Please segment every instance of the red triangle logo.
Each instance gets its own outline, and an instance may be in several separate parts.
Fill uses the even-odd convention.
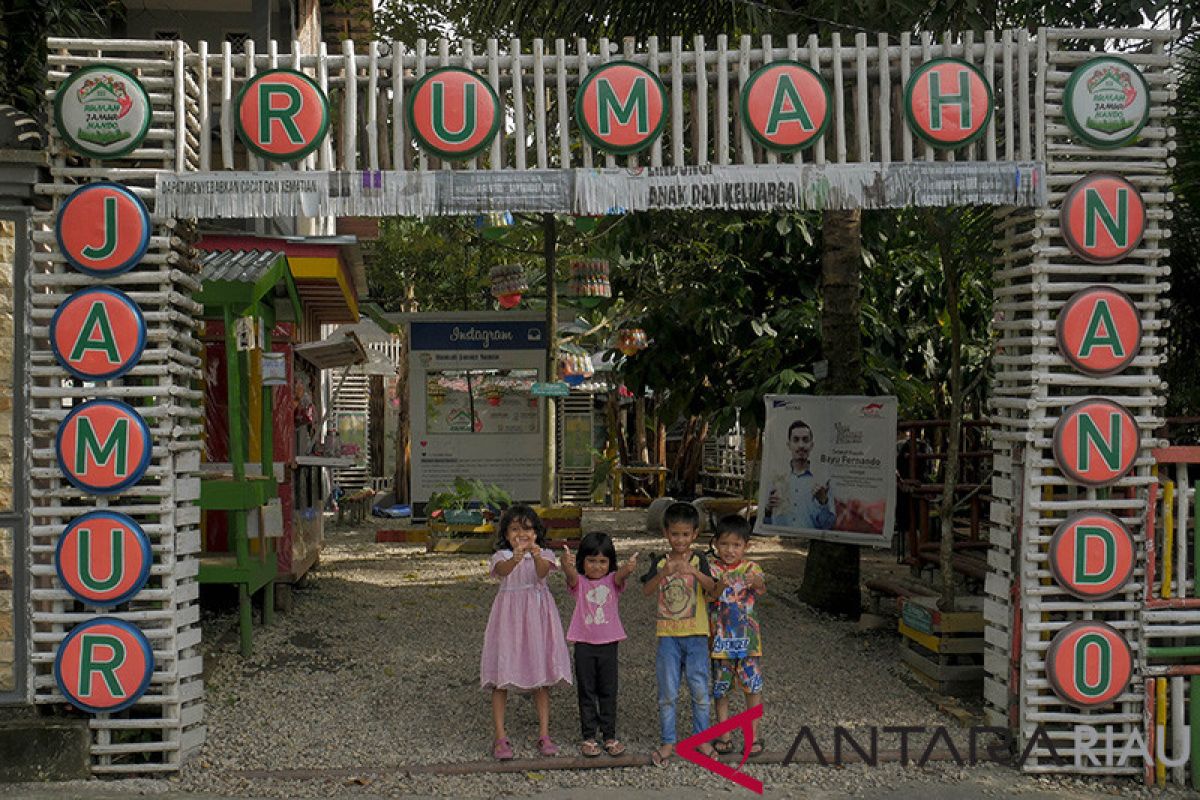
[[[706,729],[678,742],[675,747],[675,752],[681,757],[759,795],[763,794],[763,783],[740,770],[748,758],[749,743],[754,741],[752,722],[763,716],[763,706],[760,704],[730,718],[724,722]],[[696,748],[721,736],[735,729],[741,729],[745,744],[741,760],[736,769],[730,766],[698,752]]]

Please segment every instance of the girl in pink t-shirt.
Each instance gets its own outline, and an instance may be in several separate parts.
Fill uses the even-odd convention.
[[[568,586],[575,598],[576,603],[566,638],[575,645],[574,662],[582,732],[581,754],[588,757],[598,756],[602,751],[597,739],[597,731],[604,738],[603,750],[615,758],[625,752],[625,747],[616,737],[616,711],[618,687],[617,643],[626,637],[618,612],[618,595],[624,590],[627,577],[634,572],[637,562],[636,552],[618,569],[614,544],[609,534],[592,532],[584,536],[574,559],[567,547],[563,547],[559,560]]]

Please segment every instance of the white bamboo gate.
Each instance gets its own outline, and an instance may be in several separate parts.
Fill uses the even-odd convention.
[[[1050,435],[1060,411],[1083,396],[1112,396],[1133,410],[1146,438],[1160,423],[1166,247],[1174,88],[1167,32],[1051,30],[952,35],[811,37],[669,40],[485,42],[345,43],[341,52],[283,53],[274,41],[263,54],[250,41],[243,52],[149,42],[51,40],[53,81],[80,65],[111,62],[139,75],[153,96],[155,112],[150,139],[127,159],[114,164],[68,164],[55,138],[53,180],[38,190],[58,203],[77,183],[104,176],[133,185],[154,210],[154,174],[226,171],[232,178],[256,170],[327,175],[379,170],[414,175],[473,172],[574,171],[645,166],[813,167],[837,173],[964,161],[1009,168],[1028,162],[1044,166],[1049,208],[1025,198],[998,210],[996,290],[998,348],[991,409],[997,422],[986,607],[986,697],[990,721],[1019,731],[1021,744],[1041,724],[1070,758],[1069,727],[1076,723],[1116,726],[1116,747],[1144,727],[1142,569],[1124,593],[1100,604],[1075,601],[1052,584],[1045,551],[1053,527],[1071,510],[1104,508],[1122,517],[1142,545],[1150,475],[1149,453],[1111,490],[1082,489],[1061,477],[1050,451]],[[160,553],[158,606],[142,595],[137,604],[162,657],[151,693],[135,709],[154,709],[152,721],[96,719],[95,768],[115,772],[111,731],[118,726],[163,734],[155,745],[120,745],[129,752],[159,749],[164,756],[153,768],[170,769],[203,735],[194,622],[195,523],[180,476],[189,475],[199,412],[190,385],[197,361],[188,319],[189,261],[173,220],[155,217],[157,235],[142,269],[118,279],[149,312],[159,357],[138,368],[160,405],[146,412],[164,438],[158,439],[152,480],[116,499],[114,505],[136,502]],[[70,513],[57,498],[72,496],[52,468],[48,437],[63,414],[60,397],[96,397],[104,392],[69,387],[50,360],[44,320],[67,289],[87,280],[70,275],[42,233],[33,304],[35,342],[32,431],[35,437],[34,634],[39,701],[57,702],[48,672],[53,650],[72,618],[47,566],[51,544]],[[1146,52],[1124,54],[1141,69],[1152,91],[1151,118],[1137,145],[1099,152],[1074,142],[1062,116],[1063,89],[1070,72],[1090,54],[1062,49],[1066,38],[1104,51],[1119,41],[1151,44]],[[295,165],[270,165],[247,153],[234,133],[234,99],[249,75],[276,66],[302,69],[326,89],[334,109],[331,131],[320,149]],[[503,123],[489,150],[468,161],[449,163],[419,151],[402,115],[405,94],[425,72],[447,65],[470,67],[486,77],[501,98]],[[660,74],[671,103],[665,131],[647,152],[621,158],[600,154],[582,138],[571,104],[581,79],[599,64],[618,58],[633,60]],[[756,67],[785,57],[810,64],[832,88],[833,124],[812,149],[781,157],[754,144],[739,118],[738,95]],[[909,132],[901,92],[916,66],[943,55],[961,58],[979,67],[993,89],[995,110],[983,138],[954,152],[936,151]],[[1103,170],[1123,173],[1141,192],[1149,208],[1145,242],[1119,265],[1086,265],[1070,254],[1057,227],[1058,205],[1067,189],[1084,173]],[[1094,283],[1112,283],[1133,297],[1143,315],[1143,350],[1120,377],[1094,378],[1074,374],[1055,348],[1055,313],[1075,290]],[[1061,703],[1046,681],[1044,655],[1052,634],[1076,619],[1106,619],[1131,640],[1139,670],[1127,693],[1107,709],[1083,713]],[[1141,761],[1120,769],[1054,765],[1036,748],[1025,769],[1141,773]],[[866,194],[829,197],[826,207],[868,206]],[[916,185],[910,203],[943,206],[947,200]]]
[[[118,510],[137,519],[152,543],[153,558],[149,583],[134,599],[103,614],[135,624],[152,644],[155,666],[149,690],[126,712],[90,716],[92,769],[96,773],[174,772],[204,741],[197,570],[199,548],[199,454],[201,426],[200,357],[195,327],[200,307],[189,298],[200,288],[184,225],[155,214],[154,181],[157,171],[196,169],[199,145],[193,82],[183,68],[184,47],[178,42],[117,42],[89,43],[55,41],[50,44],[48,97],[78,67],[103,62],[138,74],[150,97],[153,115],[146,140],[123,159],[103,162],[78,158],[52,129],[50,181],[35,188],[52,210],[36,213],[30,298],[29,433],[31,440],[30,534],[31,670],[36,703],[63,703],[51,672],[58,644],[74,625],[97,615],[97,610],[78,603],[59,584],[53,565],[54,548],[65,525],[77,514],[97,507]],[[140,483],[110,497],[85,496],[64,479],[54,457],[53,436],[71,406],[94,398],[118,398],[136,407],[151,428],[154,444],[149,468]],[[147,323],[147,346],[137,366],[121,378],[93,385],[71,380],[51,355],[47,325],[56,307],[75,289],[102,283],[121,289],[141,308]],[[118,181],[141,197],[152,214],[152,234],[146,255],[132,271],[100,281],[71,269],[55,245],[53,229],[59,205],[78,185],[100,177]]]
[[[1162,425],[1165,385],[1158,376],[1165,345],[1167,223],[1174,129],[1168,126],[1174,81],[1166,48],[1170,32],[1043,30],[1035,51],[1020,56],[1036,62],[1034,159],[1045,163],[1049,208],[1003,209],[997,213],[997,266],[994,291],[998,350],[991,394],[995,456],[986,608],[986,698],[993,723],[1018,726],[1022,744],[1042,724],[1068,765],[1055,765],[1044,748],[1034,748],[1025,770],[1142,774],[1141,758],[1122,766],[1074,765],[1072,725],[1114,726],[1114,746],[1119,752],[1135,732],[1144,736],[1143,637],[1144,532],[1151,476],[1153,431]],[[1085,39],[1100,48],[1115,36],[1150,45],[1147,52],[1122,54],[1142,71],[1151,90],[1150,119],[1137,144],[1107,151],[1075,142],[1063,116],[1064,87],[1073,69],[1096,54],[1062,49],[1063,39]],[[1091,395],[1112,398],[1135,413],[1145,446],[1132,472],[1108,489],[1086,489],[1066,479],[1057,468],[1051,449],[1051,433],[1063,409]],[[1071,512],[1100,509],[1119,516],[1133,534],[1139,548],[1138,567],[1124,591],[1106,601],[1083,602],[1069,595],[1052,579],[1046,552],[1054,528]],[[1097,265],[1084,262],[1069,250],[1058,227],[1059,207],[1068,189],[1083,176],[1096,171],[1118,172],[1139,189],[1146,203],[1148,220],[1143,244],[1118,264]],[[1113,285],[1132,297],[1140,311],[1144,333],[1141,351],[1133,364],[1119,375],[1103,378],[1081,375],[1058,353],[1054,319],[1072,293],[1093,284]],[[1114,705],[1083,712],[1063,703],[1051,689],[1045,670],[1045,653],[1055,632],[1082,619],[1105,620],[1131,643],[1136,666],[1133,682]]]

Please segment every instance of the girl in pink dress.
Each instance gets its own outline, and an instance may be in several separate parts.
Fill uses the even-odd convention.
[[[546,581],[549,572],[557,568],[553,552],[545,548],[545,527],[535,511],[527,505],[513,505],[500,518],[494,553],[489,564],[490,574],[500,578],[501,583],[488,620],[481,660],[481,687],[492,692],[492,708],[495,733],[493,756],[501,761],[513,758],[513,749],[505,728],[505,714],[508,689],[532,694],[539,721],[538,752],[545,756],[557,755],[559,748],[549,737],[549,687],[572,684],[570,659],[557,607]]]

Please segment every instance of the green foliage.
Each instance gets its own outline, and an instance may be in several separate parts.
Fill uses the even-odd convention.
[[[46,36],[97,36],[106,34],[111,18],[123,13],[124,5],[118,0],[6,0],[0,18],[0,102],[10,104],[36,117],[43,116],[43,92],[46,82]]]
[[[487,484],[476,478],[465,478],[460,476],[455,478],[453,485],[448,489],[432,493],[426,505],[429,514],[436,510],[463,510],[473,503],[483,508],[500,511],[512,504],[512,498],[508,493],[495,484]]]

